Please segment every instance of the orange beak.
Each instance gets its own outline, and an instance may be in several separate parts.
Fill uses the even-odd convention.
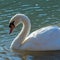
[[[11,34],[14,28],[14,25],[11,25],[9,34]]]

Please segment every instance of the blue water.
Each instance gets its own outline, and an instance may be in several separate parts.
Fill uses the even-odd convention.
[[[25,1],[21,0],[9,0],[11,1],[7,0],[0,0],[0,60],[21,60],[21,58],[17,56],[12,53],[11,53],[9,48],[11,43],[14,38],[15,36],[16,38],[16,36],[19,32],[20,31],[22,26],[20,28],[20,25],[17,27],[11,35],[9,35],[9,26],[8,28],[9,24],[9,21],[13,15],[18,14],[16,13],[21,13],[25,14],[30,18],[32,26],[31,31],[31,32],[36,30],[42,27],[50,25],[56,25],[60,26],[60,0],[56,1],[58,0],[30,0],[32,1],[28,0],[23,0]],[[31,56],[30,58],[29,56],[27,60],[32,60]]]

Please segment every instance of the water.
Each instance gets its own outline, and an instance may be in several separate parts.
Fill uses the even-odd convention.
[[[20,57],[16,55],[15,56],[13,52],[12,54],[9,50],[10,45],[13,39],[14,39],[21,29],[19,29],[20,25],[17,27],[11,35],[9,35],[9,26],[8,28],[9,24],[9,21],[12,16],[18,13],[22,13],[25,14],[30,18],[32,26],[31,31],[31,32],[45,26],[52,25],[56,25],[60,26],[60,0],[56,1],[58,0],[30,0],[32,1],[28,0],[23,0],[25,1],[21,0],[9,0],[11,1],[7,0],[0,0],[0,60],[21,60],[21,57]],[[49,60],[50,57],[50,60],[53,60],[51,59],[56,60],[54,59],[58,60],[56,59],[60,60],[59,56],[60,58],[60,55],[58,54],[56,55],[42,56],[41,56],[37,59],[38,56],[37,55],[34,59],[33,57],[35,56],[27,56],[27,60],[32,60],[32,58],[35,60],[35,59],[38,60],[38,59],[41,60],[39,59],[44,60],[46,58],[48,60]]]

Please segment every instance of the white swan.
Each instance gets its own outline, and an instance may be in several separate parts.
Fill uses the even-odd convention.
[[[23,27],[21,31],[13,41],[10,47],[14,52],[15,49],[19,50],[23,50],[32,51],[41,51],[54,50],[60,50],[60,28],[57,26],[50,26],[44,27],[33,32],[29,35],[30,30],[31,26],[30,20],[29,19],[26,15],[22,14],[16,14],[16,15],[12,17],[9,23],[11,24],[9,24],[10,30],[10,34],[14,28],[19,24],[22,23],[23,25]]]

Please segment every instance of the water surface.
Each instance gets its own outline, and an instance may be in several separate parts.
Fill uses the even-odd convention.
[[[12,16],[18,13],[22,13],[25,14],[30,18],[32,26],[31,31],[31,32],[36,30],[42,27],[50,25],[56,25],[60,26],[60,0],[56,1],[58,0],[30,0],[32,1],[28,0],[23,0],[25,1],[21,0],[9,0],[11,1],[7,0],[0,0],[0,60],[21,60],[21,58],[20,58],[16,55],[15,55],[9,51],[9,48],[11,43],[14,38],[15,36],[16,38],[16,36],[19,32],[20,31],[22,26],[20,28],[20,25],[17,27],[11,35],[9,35],[9,26],[8,28],[9,24],[9,21]],[[54,56],[53,54],[53,58],[60,60],[59,55],[56,55]],[[43,56],[45,57],[44,58],[45,58],[48,60],[50,59],[47,58],[49,58],[51,59],[49,60],[53,60],[51,58],[52,58],[52,54],[50,57],[46,58],[48,57]],[[28,60],[32,60],[32,57],[30,56],[26,59]],[[38,59],[44,60],[43,57],[42,57]],[[37,58],[36,56],[35,60]],[[56,57],[57,56],[57,58],[54,57]]]

